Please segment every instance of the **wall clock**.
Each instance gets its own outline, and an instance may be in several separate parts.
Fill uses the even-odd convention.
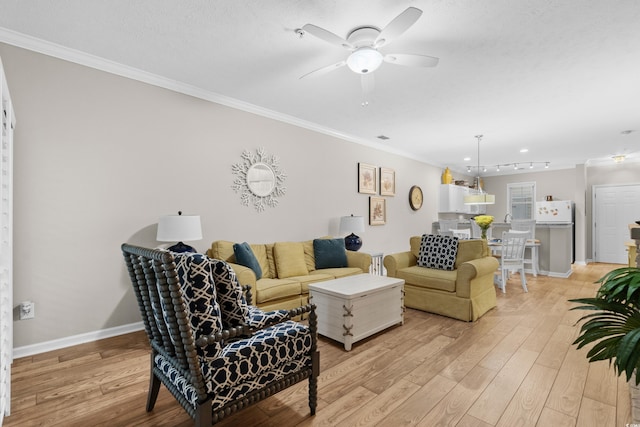
[[[423,195],[422,191],[420,187],[416,185],[411,187],[409,194],[409,203],[411,208],[415,211],[419,210],[423,204]]]

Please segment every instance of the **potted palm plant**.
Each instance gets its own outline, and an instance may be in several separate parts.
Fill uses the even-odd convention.
[[[630,385],[632,404],[632,417],[634,423],[640,422],[640,375],[636,375],[637,370],[640,366],[640,268],[630,267],[625,267],[612,270],[597,281],[601,285],[595,297],[575,299],[569,301],[581,304],[571,310],[586,310],[591,312],[582,317],[579,321],[583,321],[578,338],[574,342],[579,350],[586,345],[594,344],[587,354],[589,362],[608,360],[614,365],[617,375],[624,373]]]

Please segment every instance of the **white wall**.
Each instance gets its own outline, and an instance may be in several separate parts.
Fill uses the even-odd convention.
[[[409,237],[430,230],[430,223],[437,219],[437,194],[441,170],[419,162],[276,121],[1,43],[0,50],[16,112],[15,153],[15,223],[14,304],[27,299],[36,303],[36,319],[14,322],[14,347],[25,346],[136,322],[140,319],[119,247],[124,241],[154,247],[157,217],[179,211],[202,216],[204,240],[191,244],[202,252],[216,239],[269,243],[278,240],[304,240],[337,232],[338,217],[346,214],[368,216],[368,196],[357,193],[357,162],[393,168],[396,172],[396,196],[387,198],[387,225],[366,227],[363,250],[388,253],[408,249]],[[231,165],[241,161],[241,152],[261,148],[280,157],[281,166],[287,174],[287,192],[277,208],[258,213],[251,207],[241,206],[239,195],[233,192]],[[418,213],[409,209],[408,190],[412,185],[420,185],[425,195],[425,205]]]

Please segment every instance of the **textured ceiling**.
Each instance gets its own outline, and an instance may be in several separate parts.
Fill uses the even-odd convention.
[[[476,134],[483,134],[480,163],[490,167],[484,175],[496,174],[494,165],[517,162],[528,170],[530,162],[551,162],[551,169],[611,160],[612,155],[627,154],[630,161],[640,160],[640,0],[486,0],[397,1],[203,0],[72,0],[52,2],[48,0],[1,0],[0,5],[0,41],[14,43],[23,37],[39,39],[176,81],[180,85],[259,107],[345,138],[460,171],[477,164]],[[425,54],[441,58],[436,68],[412,68],[385,63],[374,73],[375,85],[368,107],[361,107],[362,95],[359,76],[344,67],[315,78],[298,79],[310,71],[346,59],[349,52],[308,34],[299,37],[295,30],[310,22],[345,38],[354,27],[369,25],[382,28],[410,5],[425,12],[409,30],[381,49],[383,53]],[[378,140],[379,134],[391,138],[385,141]]]

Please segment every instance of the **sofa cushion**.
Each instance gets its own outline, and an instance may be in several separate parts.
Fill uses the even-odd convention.
[[[313,240],[310,240],[302,242],[305,257],[305,261],[307,268],[308,272],[311,272],[315,270],[315,258],[314,251]]]
[[[280,278],[286,278],[294,276],[308,275],[308,271],[305,258],[303,243],[299,242],[276,242],[274,245],[274,256],[279,279]]]
[[[264,268],[263,269],[263,277],[269,278],[273,279],[278,277],[274,254],[273,250],[274,250],[274,243],[269,243],[264,245],[265,250],[266,254],[269,273],[265,273]]]
[[[262,278],[262,269],[259,262],[256,257],[251,247],[247,242],[237,243],[233,245],[234,252],[237,263],[247,267],[254,271],[257,280],[258,279]]]
[[[296,280],[300,283],[301,287],[301,294],[309,294],[308,285],[310,284],[334,279],[334,275],[318,273],[322,270],[316,270],[308,275],[302,276],[295,276],[288,279]]]
[[[301,293],[301,285],[299,281],[290,279],[272,279],[264,278],[256,281],[255,297],[256,295],[256,304],[261,304],[270,301],[293,296],[299,296]]]
[[[211,247],[206,254],[211,258],[222,260],[227,262],[236,263],[235,255],[233,248],[234,242],[228,241],[219,240],[213,242]]]
[[[356,267],[345,267],[343,268],[328,268],[314,271],[309,274],[312,275],[329,275],[335,278],[339,278],[358,274],[362,274],[364,272],[360,268]]]
[[[458,248],[458,238],[454,237],[437,235],[426,234],[422,236],[419,255],[417,262],[418,266],[452,271],[455,265]]]
[[[428,268],[417,266],[412,266],[399,269],[396,274],[396,278],[405,279],[405,283],[415,286],[422,287],[429,289],[435,289],[450,292],[456,292],[457,271],[451,271]]]
[[[313,243],[315,262],[315,268],[318,269],[347,267],[347,259],[344,239],[338,238],[340,239],[314,239]]]

